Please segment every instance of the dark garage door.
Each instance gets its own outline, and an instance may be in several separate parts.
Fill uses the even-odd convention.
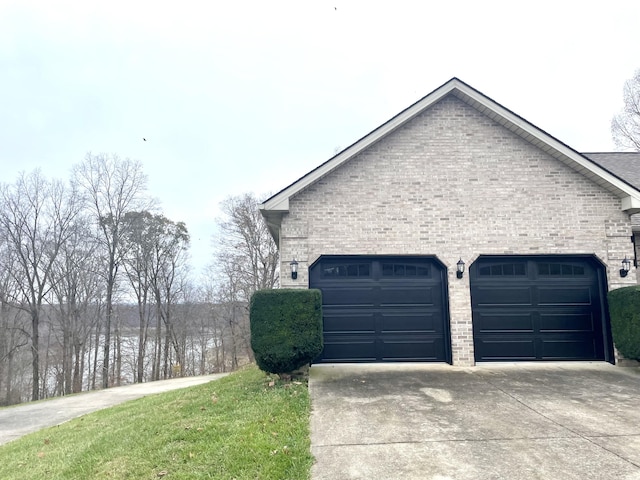
[[[323,296],[324,350],[319,361],[328,362],[442,361],[450,362],[450,354],[445,295],[445,270],[438,261],[431,257],[338,257],[330,256],[321,258],[310,268],[310,287],[321,289]]]
[[[542,256],[538,257],[480,257],[472,266],[470,271],[475,357],[476,361],[587,360],[610,360],[611,356],[604,297],[606,291],[603,268],[593,257]]]

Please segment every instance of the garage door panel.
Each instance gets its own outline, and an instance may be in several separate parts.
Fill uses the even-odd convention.
[[[381,285],[379,293],[380,307],[391,307],[399,305],[414,305],[431,306],[435,304],[435,299],[439,294],[435,287],[431,287],[423,285],[401,285],[397,286],[385,285]]]
[[[409,340],[382,340],[381,344],[383,361],[437,361],[442,359],[445,353],[443,350],[443,343],[441,338],[435,339],[427,339],[421,340],[417,339]]]
[[[375,361],[377,356],[376,349],[376,341],[372,339],[367,340],[363,339],[359,340],[355,339],[335,340],[326,335],[324,342],[323,356],[331,359],[335,362],[358,362]]]
[[[530,338],[526,339],[498,339],[484,338],[478,343],[483,353],[482,360],[486,361],[507,360],[536,360],[536,355],[535,340]]]
[[[438,266],[426,264],[424,259],[419,259],[415,260],[407,259],[397,259],[393,261],[383,261],[379,262],[381,275],[385,278],[399,277],[403,277],[407,279],[422,279],[432,277],[433,272],[433,268]]]
[[[370,257],[323,257],[310,268],[310,287],[322,290],[323,309],[324,350],[318,361],[325,362],[415,361],[450,361],[449,334],[446,316],[446,297],[443,268],[435,259],[428,257],[396,257],[392,256]]]
[[[369,333],[374,334],[376,330],[376,322],[374,313],[362,313],[351,311],[343,311],[338,313],[325,312],[323,316],[324,330],[326,333],[349,332]]]
[[[534,332],[534,320],[531,312],[519,313],[480,313],[474,321],[478,321],[477,330],[481,333],[495,333],[518,332]]]
[[[345,286],[338,288],[326,287],[322,288],[323,304],[331,306],[336,305],[350,305],[373,306],[372,300],[374,296],[374,286],[353,287]]]
[[[512,305],[533,305],[532,293],[529,287],[505,287],[497,288],[494,286],[489,286],[485,287],[478,287],[479,295],[476,297],[477,301],[476,305],[481,306]]]
[[[380,329],[381,333],[392,333],[396,332],[411,333],[434,333],[443,334],[443,328],[440,313],[418,312],[390,312],[381,314],[381,324]]]
[[[514,257],[481,257],[470,267],[470,279],[475,355],[476,361],[541,360],[605,360],[605,321],[603,304],[606,292],[599,276],[604,274],[602,266],[590,257],[570,256],[518,256]],[[512,274],[516,268],[506,268],[511,261],[523,266],[519,271],[520,275]],[[527,296],[530,301],[529,305],[522,304]]]
[[[590,312],[582,314],[571,314],[567,313],[551,314],[541,314],[539,329],[542,332],[584,332],[586,333],[593,332],[595,328],[593,314]]]
[[[590,286],[574,287],[568,287],[554,286],[552,287],[538,287],[539,305],[584,305],[589,306],[593,303]]]
[[[588,338],[580,339],[575,338],[564,340],[546,340],[542,342],[542,360],[573,360],[596,359],[598,356],[593,338]]]

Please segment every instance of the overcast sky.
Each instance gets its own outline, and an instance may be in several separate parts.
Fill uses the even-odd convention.
[[[46,175],[68,179],[72,165],[81,162],[87,153],[113,153],[141,161],[149,178],[150,193],[161,200],[164,213],[173,220],[186,222],[192,236],[192,256],[196,269],[209,261],[219,202],[231,194],[277,192],[454,76],[459,78],[582,153],[615,150],[610,135],[610,119],[622,106],[622,85],[640,66],[640,1],[459,1],[454,2],[313,0],[279,1],[67,1],[0,0],[0,182],[13,182],[19,172],[41,168]]]

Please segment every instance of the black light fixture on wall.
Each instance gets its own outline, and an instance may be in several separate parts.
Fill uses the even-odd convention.
[[[456,265],[456,275],[458,279],[461,279],[463,276],[465,269],[465,265],[464,261],[460,258]]]
[[[290,262],[291,274],[291,279],[296,280],[297,278],[297,272],[298,262],[294,259]]]
[[[621,277],[626,277],[630,269],[631,263],[631,261],[625,256],[621,263],[622,263],[622,267],[619,272]]]

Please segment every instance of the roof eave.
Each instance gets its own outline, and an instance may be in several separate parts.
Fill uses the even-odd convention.
[[[285,212],[288,211],[288,205],[286,211],[280,210],[266,210],[264,204],[259,205],[259,209],[264,219],[268,229],[277,246],[279,246],[279,234],[281,229],[282,217]]]
[[[628,196],[621,199],[622,210],[626,213],[630,215],[640,213],[640,198],[632,196]]]
[[[289,211],[289,199],[298,193],[327,175],[347,161],[394,131],[450,93],[514,133],[580,173],[614,194],[623,201],[622,210],[628,213],[637,213],[640,203],[640,191],[601,167],[578,152],[457,78],[453,78],[356,142],[318,167],[267,200],[260,207],[266,219],[270,211],[278,216],[279,222],[272,225],[278,228],[283,214]]]

